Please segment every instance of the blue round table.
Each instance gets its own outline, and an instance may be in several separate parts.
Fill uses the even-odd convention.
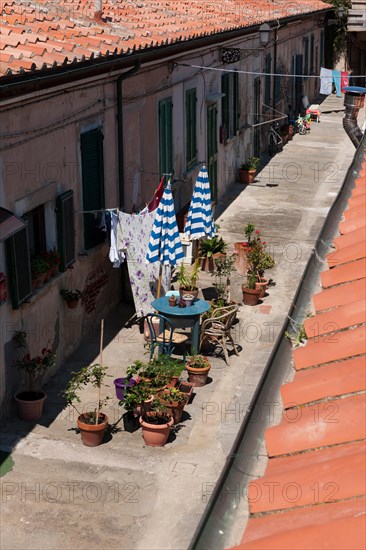
[[[199,353],[199,329],[200,315],[209,310],[210,304],[204,300],[198,299],[190,306],[182,308],[178,306],[169,306],[168,297],[164,296],[153,301],[151,305],[158,312],[170,320],[174,328],[181,327],[192,327],[191,336],[191,341],[192,353]]]

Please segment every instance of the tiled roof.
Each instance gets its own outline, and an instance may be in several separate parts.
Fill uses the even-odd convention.
[[[225,31],[282,18],[326,9],[330,6],[319,0],[277,0],[273,1],[247,0],[227,0],[217,3],[206,0],[176,0],[172,1],[144,0],[134,2],[123,0],[103,0],[101,18],[95,17],[95,0],[59,0],[52,2],[45,0],[3,0],[1,5],[0,24],[0,76],[31,70],[45,69],[72,63],[101,56],[120,55],[134,48],[149,48]]]
[[[328,255],[326,269],[321,275],[322,291],[313,296],[315,315],[304,322],[308,341],[293,352],[295,375],[293,381],[282,386],[281,393],[284,410],[280,424],[266,429],[265,438],[269,458],[264,476],[250,483],[248,490],[250,517],[240,545],[233,550],[247,550],[364,549],[366,542],[366,393],[366,225],[366,154],[364,149],[364,158],[339,228],[340,236],[334,239],[334,251]]]

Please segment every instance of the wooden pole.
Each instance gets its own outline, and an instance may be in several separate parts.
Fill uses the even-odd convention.
[[[160,262],[159,269],[158,281],[157,294],[157,298],[160,298],[161,291],[162,277],[162,265]]]
[[[101,319],[101,325],[100,346],[100,366],[103,367],[103,347],[104,327],[104,319]],[[101,384],[99,385],[98,398],[96,419],[96,422],[94,423],[98,424],[99,422],[100,407],[101,393]]]

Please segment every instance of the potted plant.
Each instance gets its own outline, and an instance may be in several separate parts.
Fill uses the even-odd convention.
[[[49,268],[49,265],[41,255],[38,256],[34,257],[31,261],[32,286],[34,290],[34,288],[42,288]]]
[[[159,399],[155,398],[152,403],[149,411],[144,410],[139,420],[142,427],[142,434],[146,445],[151,446],[163,446],[167,441],[170,433],[170,429],[173,424],[173,417],[168,412],[165,404]]]
[[[86,446],[97,446],[102,443],[106,429],[108,425],[108,418],[106,414],[101,411],[109,399],[108,395],[102,399],[101,393],[104,380],[107,375],[108,367],[96,364],[83,367],[80,371],[72,373],[72,377],[62,395],[66,398],[67,404],[75,409],[78,415],[77,424],[81,434],[82,443]],[[80,395],[82,391],[86,386],[90,386],[96,389],[96,404],[93,411],[80,412],[74,403],[81,403]]]
[[[145,410],[148,410],[154,398],[152,394],[153,391],[149,383],[141,380],[126,387],[123,399],[119,401],[119,406],[123,406],[126,412],[122,416],[125,431],[132,433],[140,427],[139,418],[142,412],[142,403],[144,406]]]
[[[161,366],[162,372],[166,375],[168,379],[165,384],[165,387],[175,387],[181,374],[185,368],[184,362],[180,359],[176,359],[168,355],[163,354],[157,358],[152,360],[151,363]]]
[[[79,301],[82,297],[82,292],[77,289],[73,289],[63,288],[59,291],[61,296],[65,301],[68,308],[73,309],[77,308]]]
[[[42,253],[42,257],[47,263],[49,267],[49,277],[53,276],[57,273],[58,269],[61,259],[60,253],[55,249],[52,249]]]
[[[250,184],[254,182],[255,176],[257,172],[258,167],[260,163],[260,158],[252,156],[247,159],[241,166],[239,170],[239,182],[246,184]]]
[[[256,273],[248,272],[247,277],[247,283],[242,285],[243,301],[244,305],[257,305],[260,297],[261,289],[256,288],[257,277]]]
[[[224,307],[230,305],[230,278],[233,271],[235,271],[234,262],[235,264],[235,255],[230,255],[232,256],[215,259],[215,271],[210,275],[214,277],[215,281],[213,285],[215,287],[217,295],[217,299],[212,302],[215,307]]]
[[[161,358],[157,358],[145,363],[139,360],[135,361],[132,365],[127,368],[127,379],[136,378],[137,382],[141,381],[141,380],[148,384],[152,390],[158,390],[162,388],[170,381],[171,377],[169,373],[165,362]]]
[[[244,232],[246,239],[244,242],[234,242],[235,266],[236,270],[242,275],[246,274],[248,267],[247,256],[250,251],[250,247],[255,229],[255,225],[250,222],[244,227]]]
[[[197,258],[193,265],[191,272],[188,272],[187,268],[182,262],[179,268],[177,275],[177,280],[179,284],[179,290],[181,298],[186,294],[193,294],[194,298],[197,298],[198,292],[197,282],[200,269],[199,262]]]
[[[17,392],[14,397],[18,406],[18,415],[20,419],[28,421],[34,421],[39,419],[42,415],[44,403],[47,397],[46,393],[36,388],[40,383],[45,372],[47,370],[55,365],[55,355],[50,348],[43,348],[40,356],[31,357],[29,353],[25,355],[20,359],[14,360],[13,365],[17,368],[24,371],[27,379],[26,383],[27,389]]]
[[[210,239],[205,239],[200,242],[200,248],[199,252],[200,258],[200,266],[203,271],[209,272],[213,272],[215,267],[214,262],[215,259],[221,257],[226,254],[227,244],[223,238],[218,236],[219,235],[215,235]]]
[[[265,271],[275,266],[275,263],[274,259],[266,250],[267,243],[261,240],[260,234],[259,230],[256,230],[255,238],[251,244],[251,247],[247,257],[250,273],[255,274],[256,276],[256,288],[261,289],[260,298],[264,297],[265,291],[269,281],[264,278]]]
[[[186,369],[188,373],[189,377],[189,382],[194,383],[195,387],[201,387],[205,385],[207,381],[208,372],[210,371],[211,367],[208,358],[198,354],[187,357]]]
[[[183,392],[179,389],[175,387],[167,387],[159,392],[159,396],[161,400],[165,406],[167,411],[173,418],[173,424],[178,424],[180,421],[183,413],[184,407],[187,402],[187,394]]]

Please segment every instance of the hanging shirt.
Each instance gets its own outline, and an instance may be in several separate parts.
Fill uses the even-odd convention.
[[[327,69],[322,67],[320,73],[320,94],[326,95],[330,95],[332,92],[333,75],[331,69]]]
[[[335,85],[336,91],[337,98],[338,97],[342,97],[341,90],[341,72],[338,70],[334,70],[332,71],[333,81]]]
[[[349,73],[345,71],[342,71],[341,74],[341,92],[344,92],[344,88],[349,86]]]
[[[117,249],[125,251],[128,265],[128,269],[134,302],[137,315],[144,316],[148,313],[154,311],[150,304],[157,296],[157,290],[160,266],[160,262],[152,263],[146,262],[146,255],[150,236],[155,216],[155,212],[143,214],[133,214],[119,213],[119,221],[117,229]],[[170,266],[162,266],[162,282],[161,295],[164,295],[170,288],[170,278],[171,270]]]
[[[111,244],[109,254],[109,258],[112,263],[114,268],[119,268],[122,262],[125,261],[125,255],[122,250],[118,250],[117,243],[117,229],[119,221],[119,217],[117,213],[111,211],[111,223],[110,240]]]

